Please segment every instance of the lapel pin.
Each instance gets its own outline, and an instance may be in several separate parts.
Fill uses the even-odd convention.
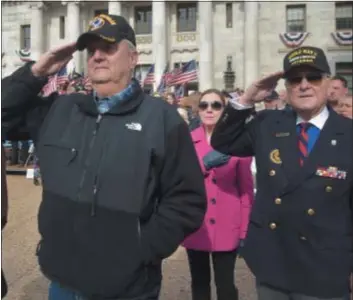
[[[337,140],[331,140],[331,144],[332,146],[336,146],[337,144]]]
[[[273,163],[277,164],[281,164],[282,162],[280,157],[280,153],[278,149],[273,149],[275,150],[272,150],[269,156],[270,159]]]
[[[290,133],[288,132],[282,132],[278,133],[275,133],[275,136],[278,137],[286,137],[290,135]]]

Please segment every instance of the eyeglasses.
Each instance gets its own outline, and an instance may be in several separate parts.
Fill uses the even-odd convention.
[[[297,85],[301,83],[304,78],[311,84],[315,85],[319,85],[321,82],[324,76],[322,73],[308,73],[303,75],[297,76],[288,76],[286,79],[289,84],[293,85]]]
[[[220,111],[223,107],[223,103],[219,101],[215,101],[211,102],[201,101],[198,106],[200,111],[204,111],[205,110],[210,106],[213,110],[218,111]]]

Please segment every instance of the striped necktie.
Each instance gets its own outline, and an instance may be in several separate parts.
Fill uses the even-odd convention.
[[[300,158],[300,165],[303,166],[306,158],[307,158],[309,154],[308,147],[309,137],[308,132],[309,128],[313,125],[311,123],[307,123],[303,122],[298,125],[299,127],[299,131],[298,142]]]

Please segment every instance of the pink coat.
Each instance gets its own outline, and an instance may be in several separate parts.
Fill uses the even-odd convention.
[[[194,144],[205,179],[208,205],[203,224],[199,230],[190,236],[183,242],[183,246],[188,249],[207,251],[211,252],[218,251],[230,251],[237,248],[240,240],[246,237],[248,223],[254,196],[253,191],[253,181],[250,167],[252,159],[248,157],[246,158],[232,157],[227,164],[206,171],[202,159],[207,153],[213,150],[207,142],[203,127],[200,127],[191,133]]]

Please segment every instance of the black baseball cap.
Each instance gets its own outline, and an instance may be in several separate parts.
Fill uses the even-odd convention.
[[[331,74],[330,68],[324,51],[320,48],[308,46],[305,46],[294,49],[286,55],[284,59],[283,64],[284,78],[286,75],[290,70],[299,66],[310,66],[314,68],[323,73]]]
[[[90,21],[88,31],[84,33],[78,38],[77,43],[77,49],[80,51],[84,50],[87,46],[88,41],[93,37],[98,37],[108,42],[114,43],[118,43],[122,40],[125,39],[129,41],[136,46],[136,41],[135,32],[123,16],[113,15],[100,14]]]

